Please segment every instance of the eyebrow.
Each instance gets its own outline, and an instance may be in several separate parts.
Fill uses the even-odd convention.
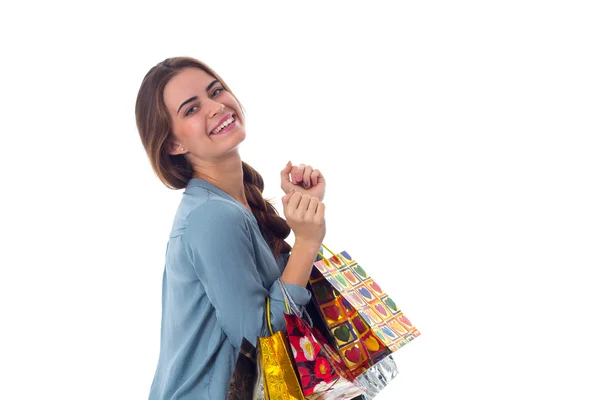
[[[198,99],[198,96],[194,96],[184,101],[179,107],[176,115],[178,115],[182,107],[190,102],[194,101]],[[207,86],[206,91],[207,92],[209,92],[212,87],[213,86],[218,83],[220,82],[216,79],[213,81]]]

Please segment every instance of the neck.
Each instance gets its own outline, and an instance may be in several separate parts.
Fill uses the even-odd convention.
[[[246,198],[244,190],[242,162],[239,152],[232,152],[227,157],[217,160],[199,161],[194,167],[194,177],[203,179],[213,184],[225,192],[251,211],[251,208]]]

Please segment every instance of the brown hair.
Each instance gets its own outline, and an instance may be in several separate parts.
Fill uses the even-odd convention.
[[[144,78],[138,92],[135,108],[136,124],[142,143],[147,154],[151,165],[158,178],[170,189],[181,189],[186,187],[190,179],[194,177],[193,167],[184,155],[170,155],[167,151],[168,141],[171,135],[171,121],[165,105],[163,95],[164,89],[169,80],[185,68],[192,67],[199,68],[220,81],[224,89],[230,92],[244,110],[241,104],[225,82],[219,75],[204,63],[196,59],[188,57],[174,57],[166,59],[150,69]],[[262,196],[264,185],[261,175],[249,165],[242,161],[243,179],[246,197],[262,233],[270,247],[276,260],[280,254],[291,250],[290,246],[284,239],[290,235],[290,228],[285,220],[279,216],[274,206]]]

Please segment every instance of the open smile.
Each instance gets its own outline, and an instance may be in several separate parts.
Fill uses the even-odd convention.
[[[221,121],[220,122],[217,127],[212,130],[210,134],[211,135],[220,135],[228,132],[232,130],[237,124],[237,120],[235,114],[233,114]]]

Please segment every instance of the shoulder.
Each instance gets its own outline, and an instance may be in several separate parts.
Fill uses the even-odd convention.
[[[202,221],[206,223],[211,223],[227,221],[229,222],[244,221],[245,217],[242,211],[230,202],[224,199],[214,198],[210,198],[190,210],[190,211],[186,218],[189,221]]]
[[[244,213],[237,207],[226,200],[222,200],[217,198],[207,200],[201,204],[190,210],[186,217],[186,228],[184,234],[186,236],[199,236],[208,235],[212,237],[224,235],[239,234],[240,232],[247,233],[249,229],[247,223]]]
[[[253,244],[251,232],[245,216],[239,209],[225,200],[214,199],[206,201],[192,210],[186,217],[186,226],[181,238],[183,248],[188,255],[192,263],[210,265],[223,262],[227,255],[238,254],[243,250],[253,249]]]

